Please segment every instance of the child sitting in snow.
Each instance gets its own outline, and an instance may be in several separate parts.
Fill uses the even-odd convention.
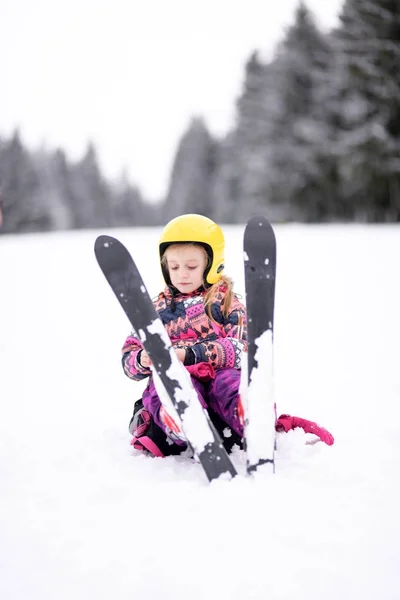
[[[189,371],[200,402],[208,409],[210,417],[221,434],[228,427],[231,431],[229,437],[223,436],[224,443],[229,451],[234,443],[241,444],[243,429],[239,391],[242,354],[247,350],[246,335],[246,309],[234,292],[232,280],[223,274],[224,266],[224,236],[220,227],[206,216],[187,214],[174,219],[167,224],[162,233],[159,244],[161,266],[166,286],[154,303],[179,358]],[[157,456],[180,453],[186,446],[186,440],[181,430],[165,410],[157,393],[151,374],[151,361],[137,337],[130,335],[123,346],[123,367],[127,376],[137,381],[149,377],[149,381],[142,398],[136,404],[130,427],[134,447],[148,451]],[[297,426],[310,429],[327,443],[333,443],[328,433],[313,423],[304,420],[296,425],[291,416],[284,415],[277,420],[277,430],[288,430]]]

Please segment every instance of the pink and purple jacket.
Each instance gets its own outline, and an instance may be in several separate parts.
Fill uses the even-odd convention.
[[[226,289],[222,284],[216,294],[210,307],[214,321],[209,318],[205,310],[204,303],[205,290],[197,290],[189,294],[176,293],[172,296],[170,289],[166,288],[153,303],[164,325],[174,347],[185,348],[190,347],[194,354],[194,363],[207,362],[215,369],[228,368],[240,369],[242,352],[247,349],[247,332],[246,309],[237,296],[233,294],[233,301],[226,317],[222,313]],[[142,344],[133,332],[126,340],[122,350],[123,355],[122,362],[124,370],[127,376],[135,380],[142,380],[151,374],[150,369],[142,366],[138,359],[138,355],[142,348]]]

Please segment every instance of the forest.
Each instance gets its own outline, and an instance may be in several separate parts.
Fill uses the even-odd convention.
[[[219,222],[228,224],[243,223],[253,214],[264,214],[273,222],[400,222],[400,0],[345,0],[337,28],[329,32],[320,31],[313,15],[303,1],[297,6],[292,25],[285,31],[271,61],[263,62],[256,48],[244,65],[243,84],[236,101],[235,124],[222,139],[211,135],[203,118],[197,117],[189,122],[178,143],[166,195],[156,204],[149,202],[134,183],[125,175],[117,181],[108,181],[101,171],[95,145],[89,141],[85,155],[73,163],[61,147],[55,150],[26,148],[21,131],[17,130],[9,137],[0,137],[0,234],[107,227],[159,225],[184,212],[202,213]]]

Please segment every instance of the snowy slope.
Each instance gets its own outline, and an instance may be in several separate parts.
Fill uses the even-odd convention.
[[[318,421],[335,434],[335,446],[305,445],[307,437],[299,430],[279,437],[276,475],[208,484],[200,466],[178,458],[150,459],[131,450],[127,428],[134,400],[140,396],[142,386],[125,378],[120,365],[120,349],[130,327],[94,260],[93,245],[98,231],[0,238],[0,599],[5,600],[71,600],[102,599],[173,600],[355,599],[384,600],[400,599],[400,531],[398,478],[400,470],[399,278],[400,228],[394,227],[327,226],[277,226],[278,266],[275,341],[276,391],[279,410]],[[151,294],[156,294],[161,285],[156,246],[158,229],[111,231],[129,247],[142,269]],[[243,293],[241,258],[242,227],[228,227],[227,270]],[[243,455],[234,458],[243,473]]]

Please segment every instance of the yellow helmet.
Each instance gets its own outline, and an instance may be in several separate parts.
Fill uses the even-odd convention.
[[[185,214],[171,220],[165,227],[161,235],[159,242],[159,250],[161,259],[167,247],[174,243],[183,243],[187,242],[200,244],[204,247],[208,254],[210,259],[210,264],[206,269],[204,273],[204,278],[205,282],[212,285],[220,279],[224,266],[224,250],[225,246],[224,237],[222,230],[216,223],[207,217],[197,214]],[[162,265],[163,276],[168,286],[171,283],[167,269]]]

